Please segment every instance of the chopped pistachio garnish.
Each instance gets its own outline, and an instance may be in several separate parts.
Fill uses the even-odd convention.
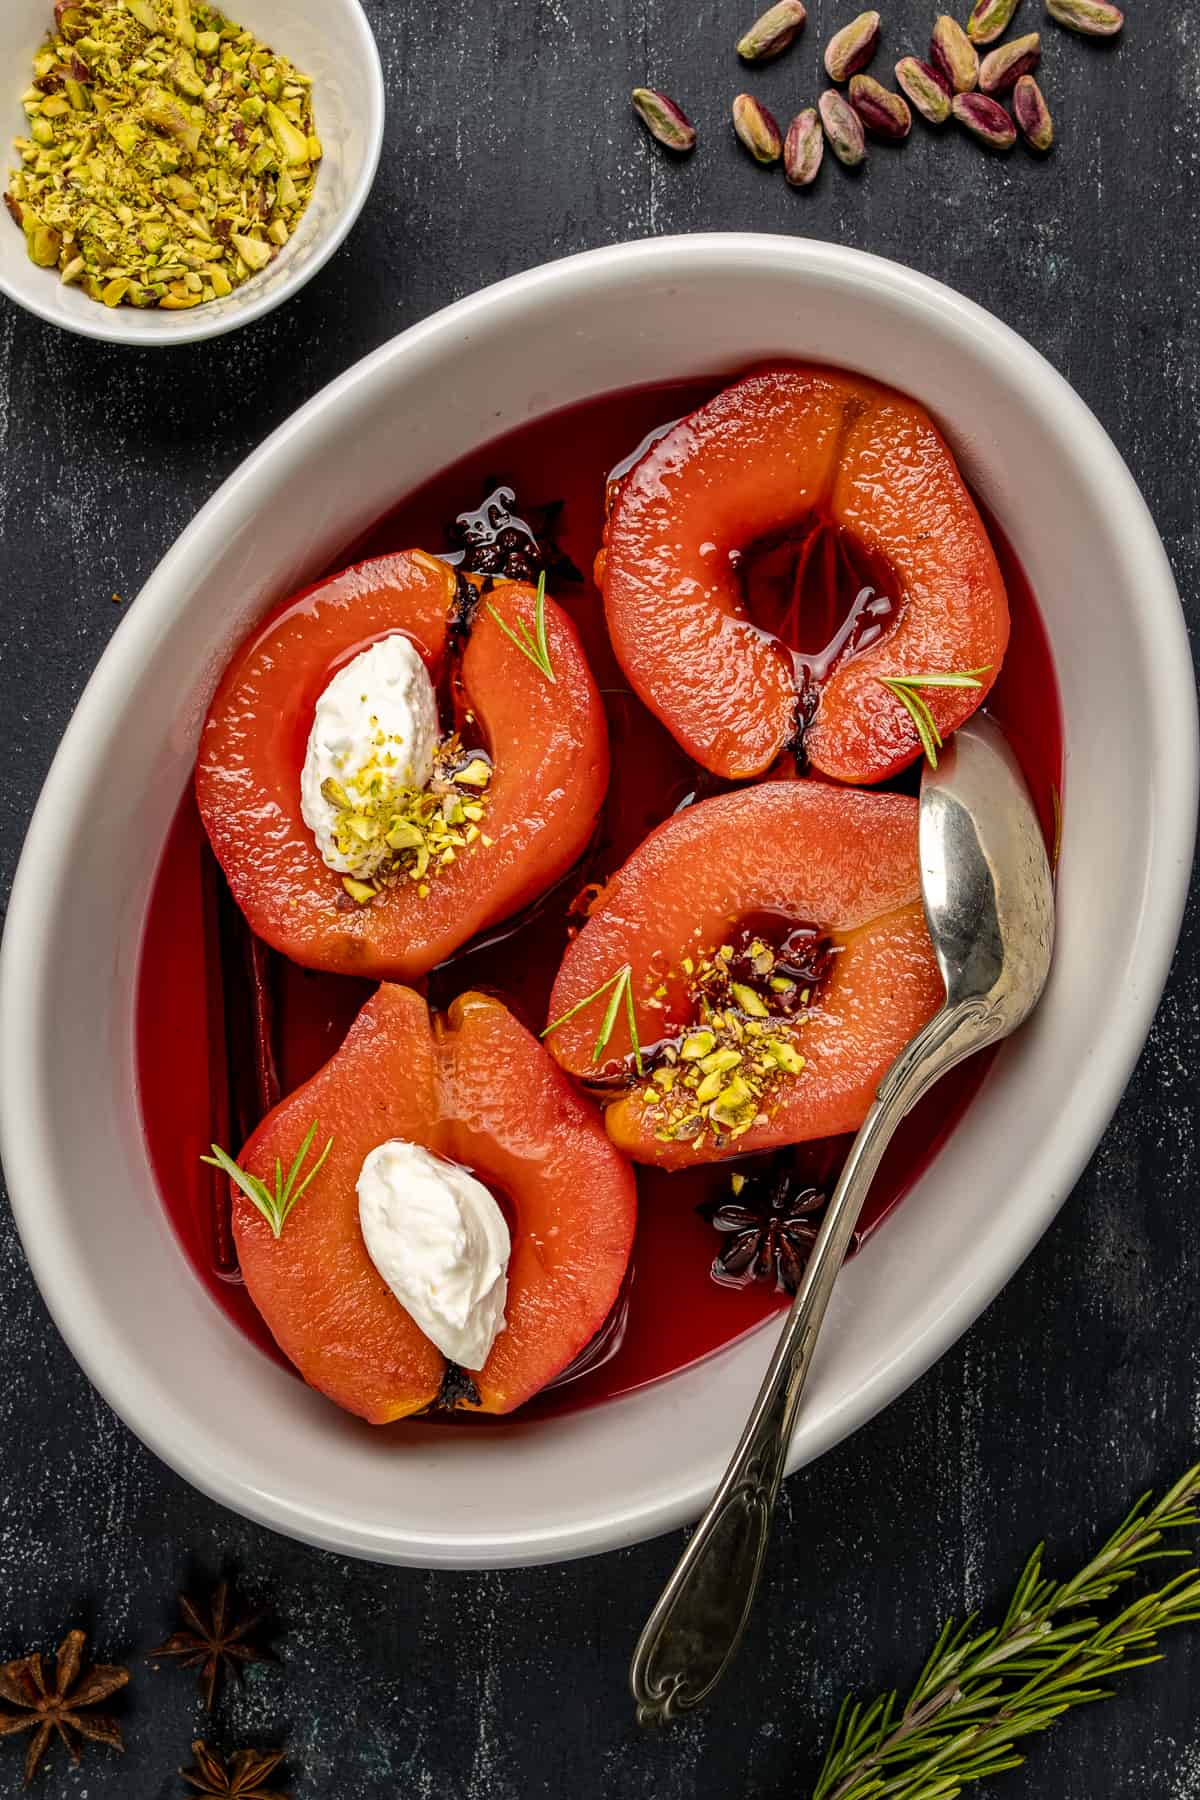
[[[313,123],[311,80],[204,0],[75,0],[55,7],[57,27],[34,57],[33,81],[22,96],[29,134],[14,140],[20,159],[4,198],[10,214],[25,232],[29,257],[103,304],[183,310],[223,297],[269,263],[290,238],[312,194],[322,150]]]
[[[756,937],[740,949],[726,942],[707,953],[683,958],[679,967],[695,1008],[695,1024],[655,1052],[662,1059],[649,1084],[639,1090],[648,1121],[660,1142],[686,1140],[701,1145],[709,1134],[718,1146],[742,1136],[754,1125],[767,1123],[778,1106],[785,1082],[802,1074],[807,1062],[799,1048],[812,992],[780,973],[776,953],[764,939]]]
[[[433,775],[426,789],[395,785],[389,765],[397,760],[381,734],[371,757],[344,783],[329,777],[322,785],[322,795],[336,810],[335,838],[340,851],[371,870],[368,880],[346,875],[341,883],[346,894],[359,905],[368,905],[387,888],[407,879],[416,885],[419,898],[426,898],[439,869],[451,866],[461,853],[469,855],[495,841],[479,831],[478,820],[486,815],[492,764],[481,751],[464,752],[456,735],[444,740],[436,752]]]

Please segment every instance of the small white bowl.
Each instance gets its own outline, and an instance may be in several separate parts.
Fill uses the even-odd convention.
[[[673,1379],[585,1412],[456,1430],[413,1423],[376,1433],[348,1418],[252,1347],[218,1311],[184,1260],[148,1169],[135,1096],[134,993],[140,935],[155,861],[192,769],[202,714],[226,657],[267,604],[310,578],[409,488],[518,422],[607,389],[737,368],[775,354],[853,367],[913,393],[944,423],[969,476],[1000,520],[1038,595],[1061,681],[1067,761],[1057,961],[1034,1021],[1004,1049],[965,1118],[902,1206],[841,1277],[790,1455],[792,1469],[822,1453],[897,1396],[975,1319],[1032,1248],[1079,1175],[1125,1086],[1160,996],[1180,923],[1195,839],[1198,723],[1190,653],[1169,564],[1134,482],[1100,425],[1055,370],[1004,325],[944,287],[897,265],[833,245],[735,234],[671,239],[600,250],[508,280],[414,327],[319,394],[258,450],[188,527],[123,620],[68,729],[33,820],[14,888],[0,963],[0,1136],[18,1227],[42,1293],[69,1346],[108,1401],[159,1456],[213,1497],[271,1527],[340,1552],[417,1565],[512,1566],[625,1545],[694,1517],[710,1495],[760,1379],[776,1333],[769,1328]]]
[[[225,334],[272,311],[305,285],[339,248],[361,212],[374,180],[383,143],[385,103],[383,74],[377,45],[359,0],[230,0],[222,9],[314,79],[314,118],[325,151],[314,193],[294,235],[271,266],[223,299],[183,312],[123,307],[108,309],[73,286],[63,286],[57,271],[38,268],[28,258],[23,233],[0,212],[0,292],[51,324],[102,341],[147,347],[192,343]],[[0,67],[6,92],[0,111],[3,134],[0,191],[17,159],[10,140],[25,131],[28,122],[19,101],[32,76],[32,59],[53,21],[53,0],[4,0],[0,8]]]

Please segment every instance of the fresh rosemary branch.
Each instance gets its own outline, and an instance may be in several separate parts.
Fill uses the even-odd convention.
[[[932,768],[938,767],[938,752],[945,746],[931,711],[919,690],[940,688],[979,689],[983,684],[977,677],[990,672],[991,664],[968,671],[904,675],[878,679],[907,709],[915,724],[924,753]]]
[[[486,609],[504,634],[534,665],[551,684],[557,684],[547,645],[545,614],[546,588],[546,576],[544,570],[539,576],[535,606],[535,631],[531,634],[524,620],[518,620],[516,632],[507,624],[489,600],[486,604]]]
[[[608,1003],[599,1034],[593,1048],[591,1060],[593,1064],[598,1063],[611,1037],[617,1015],[623,1000],[636,1070],[640,1077],[644,1072],[632,992],[632,967],[627,963],[599,987],[547,1026],[540,1035],[543,1039],[602,997],[608,995]]]
[[[297,1183],[302,1168],[312,1147],[318,1127],[314,1119],[285,1178],[280,1160],[276,1158],[273,1191],[258,1177],[243,1170],[225,1150],[215,1144],[211,1146],[212,1154],[201,1158],[201,1162],[222,1170],[240,1189],[269,1223],[276,1239],[280,1238],[287,1219],[329,1155],[334,1140],[331,1136],[303,1180]]]
[[[1185,1549],[1160,1547],[1164,1533],[1198,1524],[1199,1464],[1155,1504],[1145,1495],[1099,1552],[1069,1580],[1057,1584],[1043,1574],[1044,1544],[1034,1551],[1018,1583],[1003,1621],[993,1629],[978,1631],[976,1614],[958,1626],[949,1621],[905,1704],[894,1691],[866,1705],[848,1698],[839,1713],[830,1750],[811,1800],[952,1800],[969,1784],[1022,1764],[1016,1741],[1048,1727],[1074,1705],[1110,1697],[1109,1681],[1124,1671],[1159,1660],[1156,1636],[1168,1627],[1200,1619],[1200,1571]],[[1182,1557],[1190,1566],[1160,1589],[1136,1599],[1105,1621],[1092,1611],[1147,1564]]]

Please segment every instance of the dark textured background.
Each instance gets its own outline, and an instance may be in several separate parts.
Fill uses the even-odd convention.
[[[222,1742],[289,1740],[296,1800],[798,1797],[808,1792],[822,1733],[843,1690],[911,1676],[944,1613],[994,1599],[1043,1531],[1063,1563],[1086,1547],[1136,1490],[1168,1479],[1196,1455],[1200,1429],[1200,1239],[1195,1220],[1199,947],[1193,922],[1145,1058],[1097,1158],[1040,1249],[956,1350],[884,1417],[787,1487],[770,1584],[736,1673],[709,1714],[656,1741],[637,1736],[623,1688],[629,1646],[679,1546],[670,1540],[577,1566],[486,1576],[377,1571],[283,1542],[220,1511],[159,1466],[95,1396],[48,1324],[5,1212],[0,1217],[0,1657],[54,1644],[68,1623],[95,1625],[104,1654],[132,1659],[167,1631],[176,1580],[231,1565],[279,1608],[286,1671],[260,1674],[217,1724]],[[745,20],[734,0],[474,0],[366,0],[383,49],[392,112],[380,182],[346,249],[288,309],[229,340],[178,352],[134,355],[73,339],[0,304],[0,887],[6,894],[32,803],[70,711],[119,615],[112,593],[132,595],[203,500],[265,434],[319,386],[398,330],[487,281],[568,251],[645,234],[743,226],[839,240],[899,258],[967,292],[1023,333],[1077,386],[1111,432],[1148,496],[1196,623],[1195,422],[1200,344],[1193,233],[1200,88],[1200,31],[1191,7],[1131,0],[1131,28],[1114,47],[1074,40],[1048,23],[1044,74],[1062,144],[1045,166],[1018,150],[1007,162],[919,127],[901,151],[878,150],[857,180],[833,164],[808,195],[753,167],[730,139],[727,102],[746,85],[789,114],[818,95],[818,46],[850,9],[814,0],[807,35],[782,63],[744,80],[729,45]],[[1200,1633],[1183,1631],[1168,1644],[1165,1663],[1127,1678],[1119,1701],[1066,1721],[997,1795],[1200,1800]],[[93,1800],[166,1800],[200,1716],[190,1678],[141,1666],[124,1712],[130,1752],[122,1764],[100,1752],[75,1775],[57,1757],[43,1789]],[[701,127],[702,149],[684,166],[667,163],[628,115],[627,88],[647,78],[675,91]],[[887,62],[924,42],[932,0],[889,0]],[[0,1744],[0,1782],[19,1783],[19,1752]],[[1022,0],[1026,28],[1040,24],[1040,0]]]

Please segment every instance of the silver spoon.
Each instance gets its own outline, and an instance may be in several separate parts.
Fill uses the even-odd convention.
[[[1016,1031],[1034,1008],[1047,980],[1055,932],[1052,878],[1039,824],[1020,769],[1004,737],[991,721],[979,714],[948,743],[935,770],[925,767],[919,810],[919,855],[925,916],[946,991],[946,1004],[890,1067],[850,1152],[754,1407],[725,1476],[640,1636],[629,1678],[641,1723],[662,1723],[700,1704],[713,1690],[735,1654],[752,1610],[794,1423],[819,1331],[872,1179],[898,1123],[941,1077],[963,1059]]]

